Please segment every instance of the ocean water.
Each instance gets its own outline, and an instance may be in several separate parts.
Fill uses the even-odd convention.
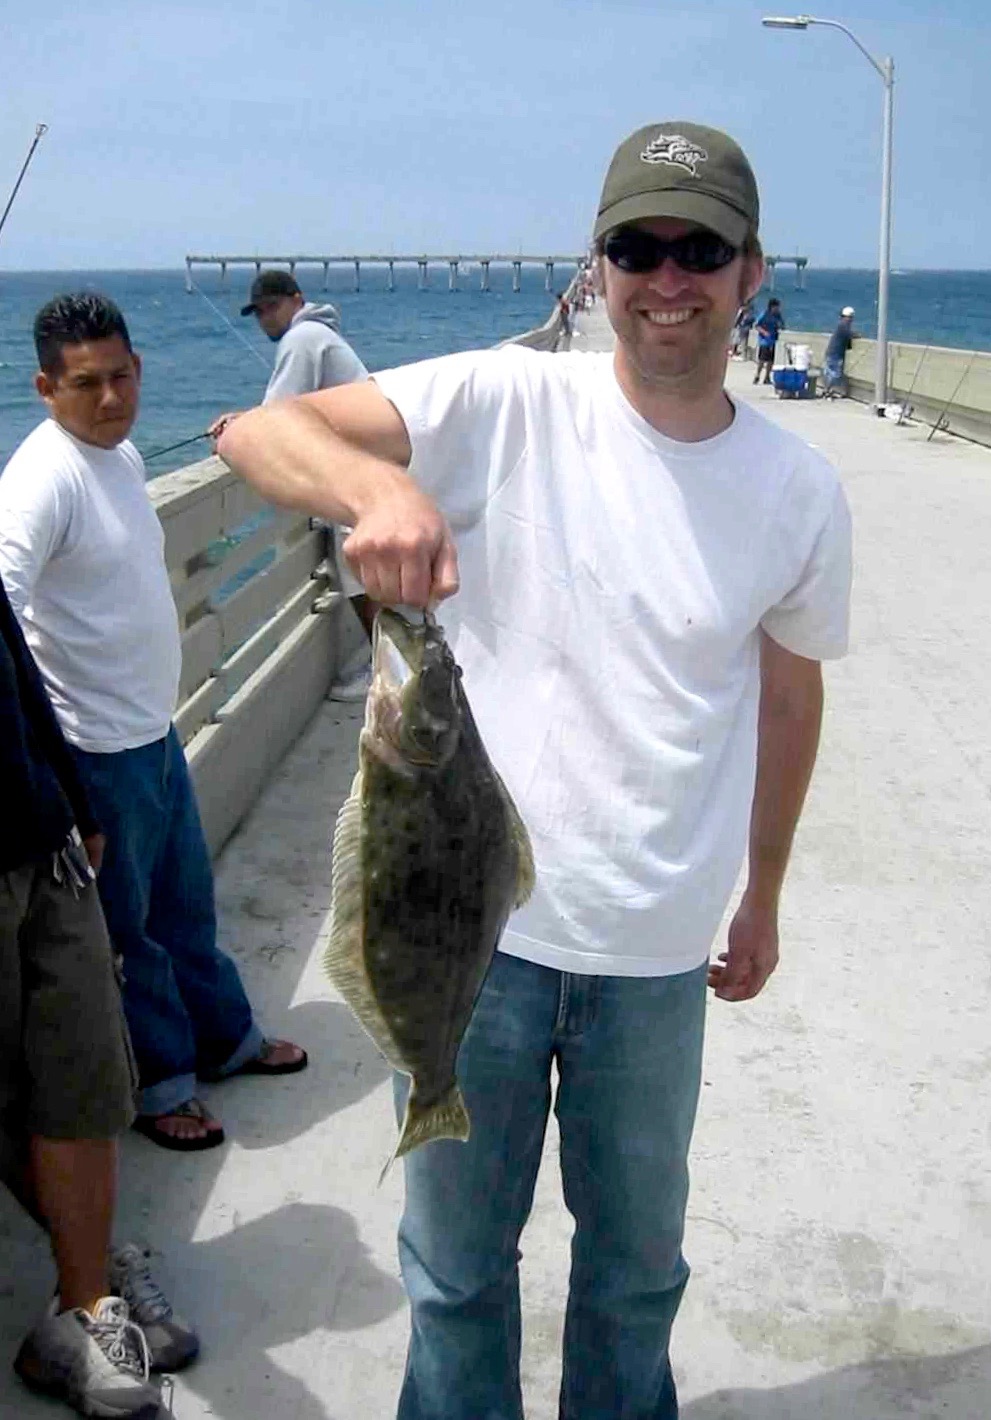
[[[31,383],[35,367],[31,328],[36,309],[57,292],[87,288],[104,291],[120,304],[144,364],[141,414],[132,437],[145,455],[202,432],[218,413],[258,403],[265,388],[275,349],[252,320],[239,315],[253,271],[235,267],[222,286],[218,269],[195,268],[196,291],[186,293],[184,271],[139,271],[0,273],[0,467],[44,413]],[[362,269],[362,291],[355,293],[351,269],[332,269],[325,293],[321,268],[298,268],[297,277],[310,300],[332,300],[342,314],[342,331],[371,371],[431,356],[489,345],[543,323],[551,312],[554,294],[545,291],[543,268],[524,268],[520,293],[513,293],[510,268],[492,268],[490,292],[481,292],[478,267],[462,273],[459,291],[449,291],[447,267],[431,267],[429,288],[418,290],[416,269],[396,268],[396,291],[387,291],[385,269],[369,266]],[[991,273],[918,271],[893,274],[890,288],[889,337],[920,343],[991,351]],[[795,290],[793,270],[781,267],[775,286],[791,330],[830,330],[842,305],[856,307],[855,327],[867,336],[875,332],[876,272],[810,269],[805,291]],[[148,458],[151,477],[205,456],[211,445],[204,440],[165,456]],[[562,289],[573,273],[573,267],[555,267],[555,285]]]
[[[96,289],[113,298],[123,311],[135,347],[143,359],[141,414],[131,437],[144,455],[205,430],[218,413],[257,404],[263,395],[276,351],[252,317],[239,316],[254,271],[235,267],[222,286],[218,270],[194,268],[194,293],[186,293],[184,271],[133,271],[0,273],[0,466],[45,413],[32,385],[36,365],[31,332],[35,313],[44,302],[61,291]],[[331,269],[326,292],[321,268],[297,268],[297,276],[308,299],[331,301],[341,313],[341,332],[371,371],[437,355],[490,345],[543,323],[551,313],[555,296],[544,289],[544,268],[523,268],[520,293],[513,293],[511,269],[492,269],[489,292],[481,292],[478,268],[462,273],[457,292],[448,290],[448,268],[431,267],[428,289],[418,291],[416,269],[396,268],[396,291],[387,291],[385,268],[362,267],[362,291],[354,293],[352,270]],[[149,462],[150,476],[207,456],[210,442],[206,440]],[[574,267],[555,267],[556,289],[563,289],[574,274]]]

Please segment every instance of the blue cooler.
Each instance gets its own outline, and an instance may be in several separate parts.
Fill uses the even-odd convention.
[[[784,398],[791,398],[802,397],[808,384],[808,371],[791,368],[781,368],[773,371],[772,379],[773,385],[779,397]]]

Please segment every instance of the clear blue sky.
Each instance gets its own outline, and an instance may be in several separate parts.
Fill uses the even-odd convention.
[[[847,38],[826,28],[791,34],[761,29],[761,7],[735,0],[676,6],[653,0],[298,0],[279,6],[248,0],[71,0],[15,6],[6,0],[0,133],[0,205],[5,203],[38,120],[51,124],[0,239],[0,269],[178,266],[187,251],[484,250],[578,251],[584,247],[608,155],[626,132],[654,119],[695,119],[728,129],[748,150],[762,188],[766,248],[804,251],[820,266],[876,266],[880,179],[881,80]],[[876,57],[891,53],[896,61],[893,265],[990,268],[991,194],[991,9],[986,0],[860,0],[856,7],[813,11],[847,24]],[[787,0],[769,0],[771,12],[790,13]]]

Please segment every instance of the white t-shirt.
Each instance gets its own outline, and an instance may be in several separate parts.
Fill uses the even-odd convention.
[[[516,346],[418,363],[373,376],[407,425],[413,451],[411,473],[447,514],[458,545],[462,589],[439,609],[486,745],[528,825],[536,856],[536,889],[530,902],[510,919],[502,950],[554,968],[581,973],[654,976],[690,970],[705,961],[745,851],[755,775],[760,627],[787,649],[811,659],[837,657],[846,649],[851,558],[849,513],[835,472],[820,454],[741,403],[728,431],[699,443],[679,443],[662,435],[632,409],[616,382],[611,354],[543,355]]]
[[[129,440],[109,451],[81,442],[49,419],[33,431],[15,452],[0,477],[0,575],[38,664],[66,738],[84,750],[110,753],[151,743],[167,734],[175,704],[181,665],[181,645],[177,616],[163,555],[163,529],[147,495],[143,460]]]

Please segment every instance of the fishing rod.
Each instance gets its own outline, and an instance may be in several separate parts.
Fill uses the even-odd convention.
[[[182,440],[165,447],[143,455],[144,460],[147,461],[188,446],[194,443],[211,437],[208,433],[204,432]]]
[[[936,432],[946,432],[950,426],[946,416],[966,378],[977,356],[976,350],[972,355],[953,391],[946,403],[938,415],[936,421],[932,426],[926,442],[930,442]]]
[[[924,348],[919,360],[910,385],[907,391],[896,422],[899,427],[909,418],[912,412],[912,407],[909,402],[917,380],[930,348],[928,343]]]
[[[35,135],[2,215],[0,219],[0,231],[1,233],[25,175],[34,155],[36,149],[41,139],[48,130],[48,124],[40,123],[36,125]]]

